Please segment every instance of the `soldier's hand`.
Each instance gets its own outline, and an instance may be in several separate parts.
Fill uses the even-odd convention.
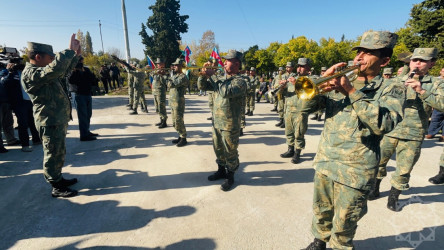
[[[339,92],[345,95],[346,96],[355,92],[356,90],[351,84],[347,77],[343,76],[331,80],[320,85],[319,84],[319,89],[323,92],[330,92],[334,90]],[[347,65],[348,64],[343,62],[334,65],[328,69],[327,70],[324,75],[324,77],[334,75],[335,72],[337,68],[341,68]]]
[[[296,81],[297,80],[293,77],[291,77],[287,80],[294,85],[295,85]]]
[[[207,62],[203,64],[202,73],[202,74],[207,76],[208,77],[209,77],[216,73],[215,69],[210,69],[205,67],[211,67],[212,64],[209,62]]]
[[[75,38],[76,34],[73,33],[71,37],[70,43],[69,45],[69,49],[74,50],[76,53],[76,55],[80,55],[81,54],[81,50],[80,41]]]
[[[421,83],[417,80],[413,79],[408,79],[407,81],[406,79],[405,86],[409,86],[416,92],[420,94],[422,94],[426,91],[421,87]]]

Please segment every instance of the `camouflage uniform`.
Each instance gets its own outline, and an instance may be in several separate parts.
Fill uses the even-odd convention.
[[[129,107],[132,108],[134,104],[134,96],[135,88],[134,90],[135,85],[134,78],[132,75],[132,71],[125,67],[126,72],[127,70],[128,77],[127,75],[128,83],[128,87],[129,103]]]
[[[211,112],[213,111],[214,101],[214,97],[213,90],[206,90],[206,92],[208,95],[208,99],[210,111]],[[200,76],[198,77],[197,86],[199,90],[200,90],[204,84],[203,82],[207,80],[206,79],[204,76]]]
[[[154,103],[156,108],[156,112],[160,115],[161,120],[165,120],[169,117],[167,117],[166,104],[166,92],[168,76],[166,75],[156,74],[152,74],[153,79],[152,86],[152,90],[154,98]]]
[[[176,74],[169,78],[168,82],[168,86],[170,90],[169,104],[171,108],[171,112],[173,121],[173,125],[176,130],[181,138],[186,138],[187,134],[184,122],[185,100],[184,96],[186,89],[189,85],[189,81],[185,74],[181,73]]]
[[[246,121],[245,116],[246,112],[245,110],[246,106],[246,102],[249,89],[250,85],[249,80],[250,82],[250,78],[247,75],[243,74],[245,75],[241,75],[246,83],[246,90],[244,94],[244,97],[241,104],[242,105],[241,110],[241,124],[240,128],[243,129],[246,127]]]
[[[140,101],[146,104],[146,103],[144,95],[144,83],[146,76],[145,72],[141,71],[133,70],[129,71],[131,72],[132,81],[134,84],[134,89],[133,110],[137,110]]]
[[[386,165],[393,154],[396,150],[396,170],[392,175],[391,183],[393,187],[399,190],[408,190],[409,184],[410,174],[415,164],[420,157],[421,147],[424,137],[427,132],[429,118],[433,108],[440,110],[444,110],[444,80],[433,77],[429,75],[425,75],[419,79],[421,86],[426,92],[422,95],[417,94],[411,87],[407,87],[407,97],[404,109],[404,119],[393,131],[385,135],[381,143],[381,160],[379,164],[378,179],[384,178],[387,174]],[[395,79],[402,84],[408,79],[408,74],[401,77]]]
[[[281,95],[280,100],[278,97],[278,109],[279,117],[280,119],[284,119],[285,110],[286,106],[286,101],[285,99],[287,95],[288,82],[286,87],[278,91],[277,95]],[[280,78],[281,79],[277,79],[280,77],[277,77],[274,84],[274,88],[279,88],[279,81],[282,80],[286,80],[290,78],[291,77],[296,77],[298,76],[294,73],[293,72],[291,73],[285,72],[287,73],[282,74]]]
[[[22,73],[21,85],[28,94],[33,104],[34,118],[36,126],[42,141],[44,155],[43,164],[44,176],[47,182],[53,184],[62,180],[62,175],[61,171],[65,161],[66,147],[65,142],[68,124],[68,122],[71,118],[71,108],[69,98],[63,88],[63,84],[60,79],[74,68],[77,63],[79,58],[75,55],[75,51],[67,49],[55,55],[55,60],[45,67],[39,67],[30,63],[27,63]]]
[[[260,81],[258,76],[251,76],[251,75],[247,78],[249,78],[249,87],[246,96],[246,111],[249,112],[249,111],[253,112],[255,108],[255,97],[256,89]]]

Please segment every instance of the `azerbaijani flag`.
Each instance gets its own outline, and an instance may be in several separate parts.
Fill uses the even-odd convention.
[[[148,66],[152,68],[153,69],[155,69],[155,64],[154,63],[148,55],[147,56],[147,60]]]
[[[192,53],[192,52],[188,46],[187,45],[184,51],[185,61],[186,62],[189,67],[190,65],[190,56]]]
[[[212,58],[216,59],[220,66],[223,67],[224,67],[223,63],[216,47],[215,46],[210,56]]]

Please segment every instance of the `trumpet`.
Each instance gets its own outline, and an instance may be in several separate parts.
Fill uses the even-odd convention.
[[[359,70],[360,64],[356,64],[358,65],[351,66],[339,71],[334,74],[330,76],[325,77],[321,77],[315,80],[311,80],[309,77],[303,76],[297,78],[295,84],[295,91],[297,95],[300,99],[307,100],[311,99],[315,96],[321,92],[319,85],[338,77],[344,76],[348,77],[351,82],[355,80],[359,74]]]
[[[211,67],[197,66],[187,66],[189,67],[184,67],[183,66],[182,71],[185,75],[188,72],[193,72],[198,71],[198,74],[200,75],[204,74],[200,71],[203,69],[216,69],[214,70],[220,69],[219,67],[209,66]]]

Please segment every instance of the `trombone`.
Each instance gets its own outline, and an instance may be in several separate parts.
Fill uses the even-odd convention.
[[[359,74],[359,70],[360,64],[356,64],[356,65],[348,67],[342,70],[341,70],[330,76],[325,77],[321,77],[315,80],[311,80],[309,77],[305,76],[298,77],[294,85],[295,87],[295,91],[299,99],[307,100],[311,99],[315,96],[321,92],[318,86],[333,79],[343,76],[347,76],[351,82],[355,80]]]

